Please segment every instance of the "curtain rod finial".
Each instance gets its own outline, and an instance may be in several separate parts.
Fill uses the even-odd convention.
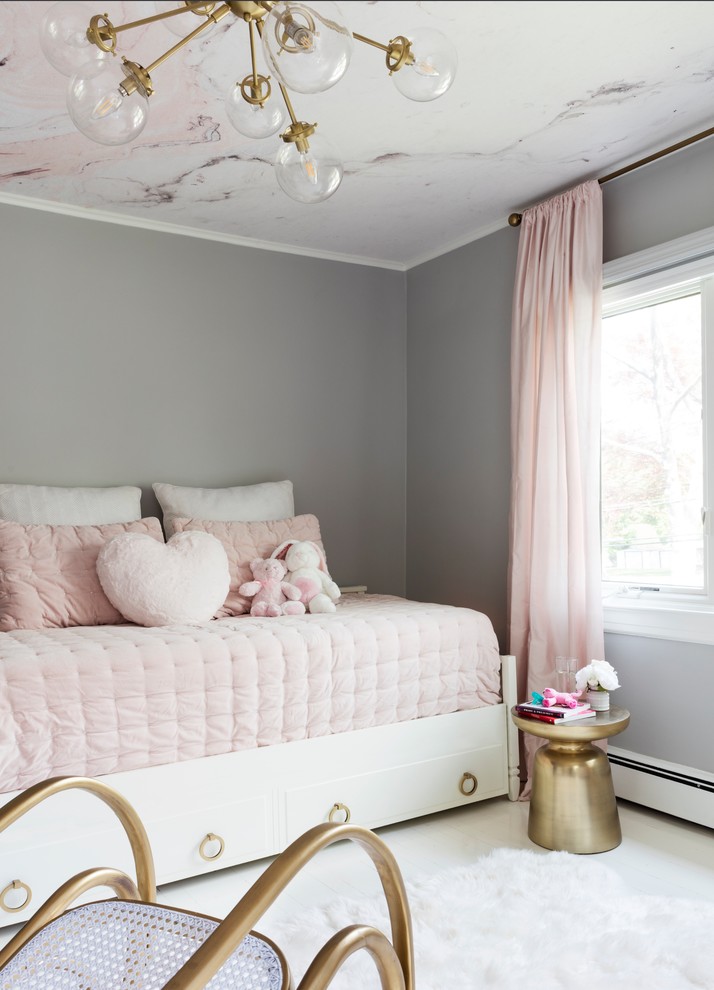
[[[522,214],[518,213],[511,213],[508,218],[508,222],[509,226],[514,227],[520,226],[522,219]]]

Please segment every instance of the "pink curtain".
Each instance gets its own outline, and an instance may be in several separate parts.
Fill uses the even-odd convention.
[[[604,657],[600,555],[600,369],[602,258],[602,198],[599,184],[592,180],[523,213],[520,231],[512,320],[512,415],[511,438],[512,467],[509,590],[509,650],[518,660],[519,700],[529,699],[531,691],[555,685],[554,661],[557,654],[578,658],[582,667],[591,659]],[[526,777],[530,776],[533,753],[542,741],[526,736]]]

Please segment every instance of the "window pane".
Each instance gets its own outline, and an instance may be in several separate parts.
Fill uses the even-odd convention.
[[[603,579],[626,584],[704,591],[702,506],[703,494],[702,359],[701,294],[697,293],[606,318],[603,322],[602,462],[602,525]]]

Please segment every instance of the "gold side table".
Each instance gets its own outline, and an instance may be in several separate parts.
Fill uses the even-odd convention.
[[[604,751],[593,745],[593,741],[613,736],[625,730],[630,722],[630,712],[622,708],[612,706],[608,712],[600,712],[594,717],[557,725],[521,717],[512,708],[511,715],[514,723],[522,731],[548,740],[547,745],[538,749],[534,759],[529,816],[528,836],[533,842],[548,849],[590,854],[609,850],[620,844],[622,837],[609,762]]]

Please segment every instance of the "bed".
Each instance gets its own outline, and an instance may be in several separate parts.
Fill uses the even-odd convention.
[[[501,656],[489,618],[470,609],[356,591],[344,592],[332,613],[270,617],[230,614],[204,622],[145,627],[125,622],[8,629],[0,633],[0,805],[33,784],[59,774],[98,777],[117,788],[137,808],[153,844],[159,884],[270,856],[319,821],[349,821],[372,828],[501,795],[516,799],[518,788],[517,738],[507,711],[515,701],[515,659]],[[69,873],[106,860],[130,870],[130,851],[107,810],[75,794],[64,794],[32,812],[20,834],[5,833],[0,854],[0,926],[23,921]],[[285,526],[250,524],[250,533],[263,532],[256,552],[279,543]],[[126,851],[117,863],[117,847]]]

